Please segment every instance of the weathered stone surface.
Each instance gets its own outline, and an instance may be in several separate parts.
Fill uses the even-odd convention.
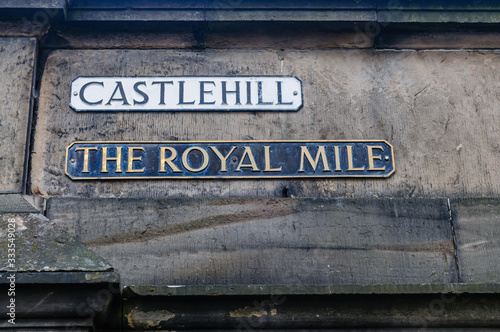
[[[452,200],[453,221],[457,245],[457,254],[461,281],[469,283],[496,283],[500,282],[500,267],[498,263],[498,257],[500,257],[500,199],[496,198],[488,199],[474,199]]]
[[[34,207],[20,195],[16,194],[5,194],[0,196],[0,214],[5,213],[35,213],[40,212]]]
[[[111,31],[107,32],[101,29],[92,33],[84,33],[76,31],[58,30],[52,30],[44,41],[44,48],[80,48],[91,49],[114,48],[166,48],[196,48],[201,47],[194,32],[177,31],[173,28],[166,31],[148,33]]]
[[[110,262],[121,276],[124,285],[177,285],[300,284],[326,285],[337,284],[374,284],[451,283],[457,281],[451,232],[446,201],[429,199],[404,200],[396,199],[212,199],[145,200],[129,199],[65,199],[53,198],[48,201],[48,216]]]
[[[34,9],[42,10],[45,9],[64,9],[66,4],[64,0],[5,0],[0,4],[0,8],[5,8],[9,9],[11,8]]]
[[[45,198],[41,196],[27,195],[22,195],[22,198],[27,202],[39,212],[43,214],[45,213],[46,200]]]
[[[496,32],[433,32],[405,33],[390,32],[378,35],[376,48],[405,49],[417,49],[421,50],[430,49],[495,49],[500,48],[500,34]]]
[[[0,144],[2,151],[0,158],[0,193],[13,193],[22,191],[26,145],[31,108],[31,94],[35,56],[36,40],[28,38],[0,38],[0,97],[2,101],[0,105]]]
[[[493,52],[436,52],[339,50],[334,51],[239,51],[108,50],[68,50],[53,52],[48,59],[42,81],[39,112],[32,164],[32,193],[47,196],[102,197],[280,197],[286,192],[293,197],[335,197],[339,196],[370,197],[390,196],[409,197],[440,197],[500,194],[500,178],[492,175],[500,172],[500,122],[496,111],[500,106],[498,75],[500,56]],[[137,181],[75,182],[64,176],[65,148],[74,141],[105,140],[242,140],[247,139],[385,139],[395,147],[396,174],[387,179],[221,181]],[[179,113],[75,113],[69,106],[69,83],[78,76],[197,75],[282,75],[295,75],[303,81],[304,107],[297,112]]]
[[[17,214],[7,214],[0,214],[0,238],[2,239],[0,243],[0,259],[1,263],[0,268],[1,272],[12,271],[22,272],[29,271],[109,271],[113,268],[100,257],[88,249],[41,214],[29,214],[25,213]],[[8,246],[11,242],[8,233],[14,234],[15,254],[15,261],[14,266],[9,265],[8,256]],[[8,232],[8,224],[10,220],[14,220],[15,225],[15,232]]]
[[[326,0],[317,1],[301,0],[288,1],[270,0],[264,2],[258,1],[238,1],[196,0],[171,0],[167,2],[147,1],[130,1],[118,2],[111,0],[73,0],[70,4],[70,8],[75,9],[125,9],[129,8],[138,9],[177,9],[181,8],[188,9],[250,9],[254,9],[258,8],[263,9],[345,9],[354,8],[359,9],[376,7],[374,0],[340,0],[333,2]]]
[[[49,25],[36,24],[38,21],[20,20],[18,21],[0,21],[0,37],[36,37],[40,38],[47,29]]]
[[[230,31],[224,30],[218,31],[217,27],[210,29],[206,36],[206,41],[205,45],[207,48],[220,49],[230,48],[235,49],[292,49],[296,50],[319,49],[346,48],[368,48],[373,47],[373,39],[364,34],[356,33],[353,28],[343,32],[313,29],[308,29],[302,26],[293,28],[288,26],[264,26],[260,30],[256,31],[244,26],[240,31],[235,33],[234,29]]]
[[[461,9],[463,10],[443,11],[426,11],[428,10],[412,11],[397,10],[391,11],[391,15],[379,15],[378,22],[382,24],[399,23],[449,23],[472,24],[479,24],[483,23],[488,24],[500,23],[500,18],[497,11],[495,10],[470,11]]]

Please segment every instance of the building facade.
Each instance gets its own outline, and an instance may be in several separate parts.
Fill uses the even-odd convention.
[[[384,1],[379,0],[305,1],[195,0],[185,1],[3,0],[0,4],[0,191],[1,329],[25,331],[125,331],[220,330],[459,331],[494,331],[500,329],[499,266],[500,242],[500,55],[500,6],[494,1]]]

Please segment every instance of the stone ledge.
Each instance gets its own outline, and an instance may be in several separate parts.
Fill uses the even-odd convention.
[[[5,195],[0,194],[0,214],[4,214],[9,213],[11,214],[16,213],[37,213],[40,212],[29,203],[19,194],[3,194]]]
[[[117,273],[111,272],[2,272],[0,275],[0,283],[7,283],[7,277],[12,273],[16,275],[16,283],[25,284],[85,284],[108,283],[113,283],[117,284],[120,282],[120,278]]]
[[[124,287],[124,296],[128,298],[136,296],[212,296],[285,295],[326,295],[357,294],[361,295],[380,294],[460,294],[464,293],[479,294],[496,294],[500,293],[500,283],[480,284],[457,283],[453,284],[410,284],[392,285],[388,284],[384,285],[256,285],[212,286],[184,286],[180,285],[164,286],[128,286]]]
[[[221,285],[297,285],[408,284],[417,283],[448,284],[457,282],[456,264],[446,199],[341,199],[276,198],[136,199],[98,199],[50,198],[46,206],[49,218],[110,262],[121,276],[124,285],[185,285],[198,286]]]
[[[0,272],[43,272],[77,271],[100,272],[113,271],[113,267],[99,256],[84,246],[78,241],[42,215],[37,213],[2,213],[0,217],[0,230],[5,236],[0,244],[1,251],[0,255],[1,261]],[[12,266],[8,261],[8,245],[15,243],[15,262]],[[15,220],[15,231],[9,233],[14,234],[13,243],[7,236],[8,225],[11,220]]]
[[[210,22],[233,21],[262,21],[266,22],[277,21],[344,22],[348,21],[388,23],[402,22],[411,23],[499,23],[498,11],[500,7],[496,1],[483,1],[472,4],[468,1],[418,1],[400,4],[396,7],[390,2],[379,2],[374,0],[358,1],[336,1],[335,3],[323,1],[285,1],[281,0],[265,2],[235,1],[230,2],[210,0],[184,1],[170,1],[162,3],[137,1],[71,1],[68,6],[65,0],[37,1],[21,0],[4,0],[0,5],[4,15],[11,14],[10,18],[31,16],[38,11],[58,11],[62,14],[53,15],[58,20],[66,20],[70,22],[97,21],[132,22],[163,21]]]
[[[196,296],[192,297],[162,296],[153,296],[125,297],[123,307],[123,326],[127,328],[140,329],[144,331],[163,329],[194,329],[205,328],[250,330],[257,329],[354,329],[379,328],[384,331],[398,329],[405,331],[416,331],[413,329],[429,329],[435,331],[440,328],[450,331],[463,331],[467,328],[496,328],[500,319],[500,302],[498,294],[376,294],[364,295],[358,294],[314,295],[279,295],[222,296],[214,297]]]
[[[98,272],[58,272],[14,273],[0,273],[0,286],[4,289],[12,289],[16,293],[0,297],[0,306],[5,309],[14,299],[15,307],[15,328],[21,331],[83,331],[87,332],[94,331],[96,325],[102,326],[109,325],[120,328],[121,299],[118,275],[114,273]],[[0,322],[0,330],[12,328],[13,325],[5,319]]]

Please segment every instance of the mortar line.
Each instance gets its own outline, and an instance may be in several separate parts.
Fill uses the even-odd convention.
[[[27,128],[26,134],[25,149],[23,167],[23,171],[21,187],[21,193],[25,196],[27,193],[27,187],[29,172],[30,157],[31,145],[31,136],[33,128],[32,124],[33,120],[35,105],[37,97],[36,87],[37,79],[38,62],[39,52],[39,43],[38,39],[35,39],[35,44],[33,52],[32,75],[32,79],[30,87],[29,100],[29,106]]]
[[[456,234],[453,220],[453,216],[451,206],[450,200],[448,197],[447,201],[448,207],[449,221],[451,229],[453,246],[454,248],[454,255],[455,265],[457,273],[457,279],[458,283],[461,283],[462,281],[459,264],[458,255],[458,248],[456,238]]]

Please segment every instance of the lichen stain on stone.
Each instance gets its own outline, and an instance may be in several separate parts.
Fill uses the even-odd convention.
[[[132,329],[139,328],[144,328],[148,329],[153,328],[159,328],[161,323],[169,320],[175,317],[175,314],[170,312],[166,310],[161,310],[145,312],[140,310],[136,307],[129,312],[126,316],[128,324]]]
[[[251,318],[252,316],[260,318],[260,317],[268,315],[267,311],[263,310],[259,310],[258,308],[254,307],[250,307],[246,307],[241,309],[238,309],[229,313],[230,317],[240,318],[239,317]]]
[[[15,220],[16,218],[16,223],[17,227],[16,231],[23,231],[27,229],[27,228],[24,224],[24,219],[20,217],[16,217]]]

